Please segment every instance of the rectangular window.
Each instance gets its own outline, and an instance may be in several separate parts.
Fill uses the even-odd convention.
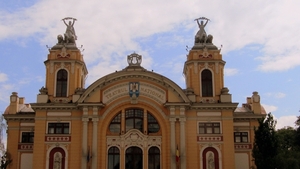
[[[69,134],[69,123],[48,123],[48,134]]]
[[[235,143],[244,143],[248,142],[248,132],[234,132],[234,139]]]
[[[33,143],[34,141],[34,132],[22,132],[22,137],[21,142],[24,143]]]
[[[199,134],[220,134],[221,132],[220,127],[220,123],[218,122],[215,122],[211,123],[199,123]]]

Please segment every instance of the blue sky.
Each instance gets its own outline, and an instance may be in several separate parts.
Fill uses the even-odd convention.
[[[300,1],[295,0],[285,1],[261,0],[257,1],[245,0],[216,1],[196,0],[183,1],[159,0],[146,1],[138,0],[116,0],[112,1],[104,0],[75,1],[71,0],[37,0],[33,1],[12,0],[8,1],[0,1],[0,106],[0,112],[3,112],[9,103],[10,93],[15,91],[29,103],[35,102],[40,89],[44,84],[45,68],[43,63],[46,59],[48,51],[46,46],[51,47],[56,44],[56,36],[65,32],[65,26],[61,19],[67,17],[76,17],[77,21],[74,26],[78,37],[77,46],[82,46],[85,61],[89,71],[87,86],[101,77],[116,70],[120,70],[127,66],[126,56],[134,52],[143,55],[142,65],[147,69],[163,74],[185,89],[185,85],[182,73],[183,65],[186,59],[186,46],[192,47],[195,34],[198,28],[194,18],[205,16],[211,20],[206,27],[206,32],[214,36],[213,43],[219,47],[223,46],[221,51],[226,62],[225,71],[225,86],[229,88],[234,102],[245,103],[246,97],[250,97],[253,91],[258,91],[261,97],[261,101],[267,112],[272,112],[278,121],[277,128],[288,126],[293,126],[300,109],[299,103],[300,83],[300,48],[299,35],[300,20],[297,16],[300,10]]]

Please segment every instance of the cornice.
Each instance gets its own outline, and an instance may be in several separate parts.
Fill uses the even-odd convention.
[[[191,105],[190,109],[199,110],[220,110],[224,109],[231,110],[235,110],[238,104],[239,103],[195,103]]]
[[[77,105],[78,104],[72,103],[68,103],[64,104],[58,103],[60,104],[54,103],[31,103],[31,107],[36,111],[37,110],[77,110],[79,109]]]
[[[35,117],[35,113],[18,113],[16,114],[3,114],[3,115],[5,119],[5,120],[10,121],[10,120],[27,121],[34,121]]]

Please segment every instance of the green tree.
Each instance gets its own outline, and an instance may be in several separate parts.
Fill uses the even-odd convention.
[[[255,128],[255,139],[253,148],[252,153],[253,158],[254,158],[257,169],[275,169],[276,167],[276,157],[278,153],[278,140],[276,134],[275,125],[276,127],[276,122],[273,118],[272,114],[270,112],[266,117],[258,120],[259,125],[258,128]]]
[[[288,169],[299,169],[300,165],[300,153],[296,145],[296,132],[295,128],[291,127],[287,127],[277,130],[278,142],[278,146],[277,164],[277,168]]]

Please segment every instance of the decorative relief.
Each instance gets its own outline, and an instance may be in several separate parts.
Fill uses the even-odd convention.
[[[199,56],[199,58],[212,58],[212,54],[209,54],[207,48],[205,47],[203,51]]]
[[[70,56],[70,54],[68,54],[65,47],[63,47],[61,53],[57,54],[57,58],[69,58]]]
[[[216,141],[215,142],[223,141],[223,136],[206,136],[208,137],[202,136],[197,136],[197,141],[200,142],[209,142],[207,141],[212,142]]]
[[[54,98],[54,102],[57,103],[67,103],[71,101],[67,98]]]
[[[203,98],[199,101],[202,103],[216,103],[215,99],[213,98]]]
[[[252,149],[252,145],[250,144],[235,144],[235,149]]]
[[[140,66],[140,65],[142,61],[142,56],[135,53],[131,53],[133,54],[127,56],[127,61],[130,67],[131,66]]]
[[[133,129],[123,135],[117,136],[107,136],[107,147],[115,146],[125,148],[125,149],[132,146],[137,146],[143,148],[148,148],[152,146],[156,146],[160,148],[161,146],[161,136],[151,136],[145,135],[138,130],[137,129]]]
[[[45,141],[48,142],[70,142],[71,140],[71,136],[45,136]]]
[[[136,85],[137,83],[138,90],[137,90],[134,92],[137,97],[137,91],[138,91],[138,96],[141,95],[148,97],[158,102],[159,103],[165,103],[166,99],[166,92],[163,90],[153,85],[151,85],[147,83],[141,83],[135,82]],[[131,89],[132,83],[130,82],[128,86],[128,83],[122,83],[111,87],[103,91],[103,103],[107,104],[108,103],[114,100],[123,96],[129,96],[130,98],[131,93],[133,96],[133,93]]]
[[[22,143],[24,144],[19,144],[18,146],[18,150],[33,150],[33,144],[26,144]]]

